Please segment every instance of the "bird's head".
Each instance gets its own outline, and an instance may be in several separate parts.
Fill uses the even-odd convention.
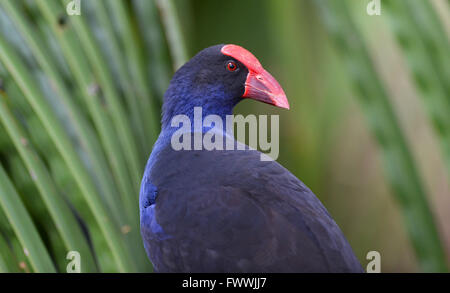
[[[229,44],[212,46],[201,51],[177,71],[171,81],[168,89],[165,93],[162,118],[163,126],[169,124],[172,117],[179,114],[191,115],[194,107],[202,107],[204,115],[215,114],[220,116],[231,114],[234,106],[243,99],[249,98],[283,108],[289,109],[289,103],[283,90],[273,76],[264,69],[256,57],[244,48],[236,45]]]

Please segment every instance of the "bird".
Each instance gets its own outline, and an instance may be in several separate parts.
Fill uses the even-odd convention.
[[[176,71],[164,95],[161,119],[161,130],[147,162],[141,184],[139,200],[141,234],[144,247],[156,273],[182,272],[187,273],[268,273],[346,272],[359,273],[363,270],[350,245],[340,229],[321,202],[306,185],[275,160],[261,160],[261,153],[255,149],[235,150],[173,149],[172,138],[177,129],[173,124],[174,117],[181,115],[194,120],[194,107],[201,107],[203,116],[216,115],[225,121],[227,115],[232,115],[234,106],[244,99],[251,99],[289,110],[289,104],[283,89],[275,78],[263,68],[258,59],[243,47],[232,44],[220,44],[203,49]],[[206,129],[191,129],[187,138],[194,138],[197,132],[204,134]],[[224,132],[223,136],[237,144],[233,137]]]

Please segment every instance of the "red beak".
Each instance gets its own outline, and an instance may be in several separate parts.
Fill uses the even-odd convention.
[[[283,90],[275,78],[269,73],[265,69],[260,72],[249,72],[247,79],[245,83],[245,91],[242,97],[250,98],[282,108],[289,109],[289,104],[286,96]]]
[[[289,104],[286,96],[282,88],[275,78],[261,66],[257,58],[252,55],[248,50],[236,45],[226,45],[220,50],[223,54],[234,58],[246,66],[249,72],[245,84],[245,90],[242,97],[249,98],[273,105],[282,108],[289,109]]]

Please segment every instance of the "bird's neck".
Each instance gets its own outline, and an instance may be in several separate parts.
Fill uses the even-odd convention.
[[[162,122],[162,132],[174,132],[177,128],[177,119],[179,120],[181,115],[184,119],[188,118],[191,123],[192,131],[194,131],[194,122],[198,122],[199,118],[202,122],[208,116],[214,115],[220,117],[225,124],[227,114],[228,115],[232,115],[234,106],[241,100],[238,97],[234,98],[229,97],[219,88],[209,91],[207,96],[203,95],[205,94],[188,92],[182,90],[169,88],[168,92],[173,94],[165,100],[163,107]]]
[[[223,108],[194,106],[186,109],[182,114],[173,115],[167,122],[162,124],[162,132],[170,133],[175,131],[182,126],[187,127],[186,124],[190,125],[190,130],[196,132],[200,131],[204,132],[210,128],[210,127],[205,124],[211,124],[207,121],[215,121],[220,120],[225,127],[226,123],[226,117],[233,114],[233,108],[231,107],[225,109]],[[203,126],[200,130],[199,125]]]
[[[174,115],[169,122],[163,125],[161,132],[156,145],[164,146],[171,143],[171,139],[174,134],[180,135],[183,133],[205,133],[209,131],[213,131],[218,135],[229,136],[234,137],[234,135],[227,133],[234,130],[228,129],[227,124],[228,120],[227,117],[233,114],[233,107],[231,106],[227,108],[222,107],[218,108],[207,105],[206,107],[201,107],[197,106],[190,108],[186,108],[183,114]]]
[[[190,121],[190,131],[193,132],[197,131],[195,123],[200,119],[202,124],[201,131],[204,133],[212,128],[210,127],[202,125],[208,115],[216,115],[216,119],[222,120],[222,134],[227,137],[226,128],[226,119],[227,115],[232,115],[234,106],[237,104],[238,100],[225,103],[216,102],[218,103],[211,102],[205,105],[198,106],[194,104],[187,104],[176,107],[168,107],[172,105],[164,103],[163,108],[162,123],[161,132],[154,146],[150,157],[147,166],[150,170],[159,152],[166,146],[171,143],[172,135],[181,128],[181,124],[177,123],[176,116],[182,115]],[[199,115],[199,108],[201,109],[201,113]],[[220,130],[216,128],[214,129],[220,131]]]

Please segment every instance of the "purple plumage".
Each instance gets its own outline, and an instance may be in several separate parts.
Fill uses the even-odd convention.
[[[243,48],[233,45],[218,45],[203,50],[176,72],[165,95],[162,118],[162,130],[149,159],[142,181],[140,197],[141,232],[147,253],[157,272],[363,272],[362,268],[340,229],[314,194],[296,177],[275,161],[261,161],[259,152],[255,150],[174,150],[171,144],[171,138],[176,129],[171,126],[171,119],[177,115],[182,114],[193,120],[194,107],[202,107],[204,116],[213,114],[225,119],[225,115],[231,115],[234,106],[244,98],[250,98],[285,108],[289,108],[286,96],[276,80],[260,65],[256,58]]]

